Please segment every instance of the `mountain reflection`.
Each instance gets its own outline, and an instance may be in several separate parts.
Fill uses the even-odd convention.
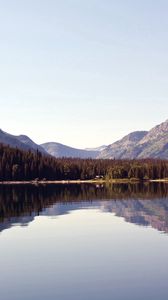
[[[77,210],[85,208],[97,208],[104,212],[113,213],[119,217],[123,217],[128,222],[144,226],[150,226],[162,232],[168,233],[168,185],[161,183],[153,184],[126,184],[102,185],[81,184],[71,185],[70,184],[62,185],[30,186],[32,185],[18,186],[0,186],[0,231],[9,228],[14,225],[25,226],[34,220],[35,216],[39,215],[52,216],[56,216],[66,214],[73,210]]]

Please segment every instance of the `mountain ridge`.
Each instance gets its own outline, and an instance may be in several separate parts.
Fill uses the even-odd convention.
[[[127,159],[131,159],[154,158],[159,158],[168,159],[168,120],[165,121],[158,125],[157,125],[148,131],[136,131],[129,134],[118,141],[109,145],[105,150],[100,153],[99,158]],[[131,136],[134,136],[134,139],[130,139]]]
[[[135,149],[133,147],[149,132],[145,131],[134,131],[136,132],[132,132],[122,138],[122,139],[115,142],[106,147],[100,154],[98,158],[109,158],[113,159],[115,158],[119,159],[126,158],[134,158],[135,154],[134,152],[136,152],[136,156],[137,155],[137,151],[133,150]]]
[[[99,147],[95,148],[90,148],[80,149],[71,147],[60,143],[54,142],[49,142],[38,145],[26,135],[20,135],[16,136],[8,133],[0,129],[0,143],[10,145],[8,146],[17,147],[23,150],[39,151],[46,155],[51,155],[55,157],[62,157],[104,159],[134,159],[153,158],[168,159],[168,119],[160,124],[159,124],[154,127],[148,131],[135,131],[130,133],[119,140],[107,146],[103,145]]]
[[[18,136],[10,134],[6,132],[1,129],[0,130],[0,143],[8,145],[14,147],[16,147],[23,150],[28,150],[35,151],[37,150],[43,153],[43,154],[47,154],[45,150],[39,145],[34,142],[28,136],[24,135],[18,135]]]
[[[87,150],[83,149],[79,149],[64,145],[60,143],[53,142],[49,142],[47,143],[41,144],[41,145],[44,149],[47,152],[51,155],[55,157],[71,157],[88,158],[97,158],[99,151]]]

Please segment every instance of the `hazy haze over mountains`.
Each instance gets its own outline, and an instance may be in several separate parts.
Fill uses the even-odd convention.
[[[168,159],[168,119],[166,121],[156,126],[149,131],[137,131],[130,133],[124,137],[120,140],[107,146],[103,145],[99,147],[95,148],[78,149],[54,142],[50,142],[39,145],[32,141],[28,136],[22,135],[16,136],[12,135],[0,130],[0,143],[7,144],[13,147],[17,147],[24,150],[32,150],[34,151],[38,149],[40,151],[44,154],[48,154],[57,157],[75,157],[84,158],[121,159],[126,159],[155,158],[159,158]]]

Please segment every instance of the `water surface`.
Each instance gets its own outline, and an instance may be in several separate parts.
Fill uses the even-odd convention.
[[[0,186],[0,256],[1,276],[0,281],[1,299],[6,300],[52,299],[65,300],[70,299],[93,300],[104,300],[109,299],[120,300],[167,299],[168,257],[168,185],[162,184],[139,185],[135,184],[131,185],[124,184],[120,185],[100,186],[101,185],[77,185],[29,186]]]

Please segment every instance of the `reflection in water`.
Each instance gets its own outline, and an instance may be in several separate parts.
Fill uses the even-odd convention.
[[[0,229],[2,233],[0,237],[1,253],[0,258],[1,274],[0,287],[2,300],[51,300],[55,299],[66,300],[140,300],[144,299],[161,300],[167,300],[168,256],[168,239],[166,234],[161,234],[145,226],[151,226],[162,232],[168,233],[168,200],[167,185],[162,184],[140,185],[135,184],[129,185],[118,185],[102,186],[79,184],[80,185],[26,186],[0,186]],[[25,226],[24,230],[21,226]]]
[[[25,226],[34,219],[35,216],[42,214],[42,215],[53,216],[69,213],[70,211],[85,208],[98,208],[102,211],[112,213],[120,217],[122,217],[128,222],[146,226],[151,226],[156,229],[163,232],[168,233],[168,185],[161,183],[157,184],[119,184],[104,186],[86,184],[76,185],[57,185],[35,186],[28,185],[22,186],[0,186],[0,231],[17,224]]]

